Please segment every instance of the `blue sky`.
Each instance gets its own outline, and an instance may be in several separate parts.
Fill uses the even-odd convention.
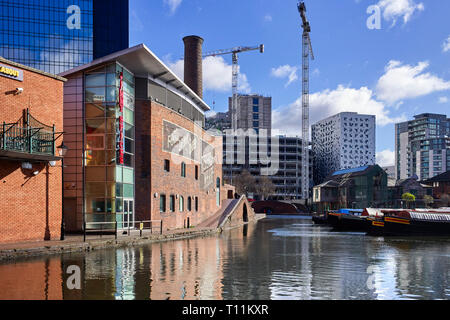
[[[450,1],[420,0],[306,0],[307,13],[312,29],[311,38],[316,59],[311,62],[311,123],[339,112],[350,111],[377,115],[377,144],[378,162],[383,165],[393,164],[394,152],[394,123],[412,118],[416,113],[431,112],[450,115]],[[274,1],[270,0],[130,0],[130,45],[144,43],[178,74],[182,77],[183,36],[194,34],[205,38],[203,51],[264,44],[266,49],[264,55],[256,51],[241,54],[239,58],[241,70],[240,91],[244,93],[258,93],[273,97],[273,127],[283,133],[301,136],[301,111],[300,107],[301,89],[301,20],[296,7],[297,0]],[[208,58],[204,61],[204,100],[216,111],[227,111],[227,98],[231,93],[231,56]],[[366,21],[373,15],[366,12],[371,5],[377,5],[380,11],[380,29],[369,29]]]

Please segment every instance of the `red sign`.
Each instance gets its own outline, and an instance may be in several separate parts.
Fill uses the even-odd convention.
[[[118,164],[123,165],[124,163],[124,138],[123,133],[124,125],[123,116],[120,116],[119,119],[119,128],[120,132],[119,137],[119,149]]]
[[[123,72],[120,73],[120,78],[119,95],[119,102],[120,112],[123,112],[124,103],[124,99],[123,82]]]

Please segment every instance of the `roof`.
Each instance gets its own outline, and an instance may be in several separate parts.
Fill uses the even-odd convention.
[[[334,172],[332,175],[333,176],[341,175],[346,174],[353,173],[362,172],[368,169],[370,167],[368,166],[363,166],[365,167],[360,167],[356,168],[346,169]]]
[[[328,180],[330,181],[327,181],[319,185],[315,186],[315,188],[330,187],[337,187],[339,185],[336,181],[332,180]]]
[[[16,67],[25,70],[39,74],[48,77],[61,81],[65,82],[68,80],[60,76],[45,72],[41,70],[37,69],[27,66],[21,64],[4,58],[0,56],[0,61],[1,63],[5,63],[12,66],[12,67]]]
[[[142,44],[117,52],[95,60],[89,63],[64,72],[59,75],[63,76],[67,76],[108,62],[117,61],[125,67],[137,77],[149,77],[154,79],[158,79],[166,84],[168,89],[175,91],[179,91],[185,94],[204,111],[209,111],[211,108],[186,84],[149,49],[143,44]]]
[[[425,181],[424,182],[425,184],[429,184],[435,182],[450,182],[450,170],[446,172],[436,176],[432,178]]]

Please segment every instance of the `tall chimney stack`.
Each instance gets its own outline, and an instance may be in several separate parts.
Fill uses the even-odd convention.
[[[203,83],[202,62],[202,45],[204,40],[198,36],[191,35],[184,38],[183,39],[185,46],[184,69],[184,82],[201,98],[203,98],[203,88],[202,81]]]

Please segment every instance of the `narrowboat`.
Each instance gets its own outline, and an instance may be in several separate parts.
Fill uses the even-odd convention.
[[[450,211],[446,210],[441,211],[427,210],[399,210],[401,211],[396,211],[385,213],[384,222],[383,235],[388,236],[450,236]]]
[[[370,208],[366,208],[364,211],[363,216],[368,216],[367,220],[368,224],[367,234],[373,236],[382,236],[384,233],[384,217],[385,213],[393,212],[401,210],[402,209],[388,209]]]
[[[337,231],[367,231],[367,217],[362,217],[363,209],[341,209],[335,212],[328,212],[328,223]]]

